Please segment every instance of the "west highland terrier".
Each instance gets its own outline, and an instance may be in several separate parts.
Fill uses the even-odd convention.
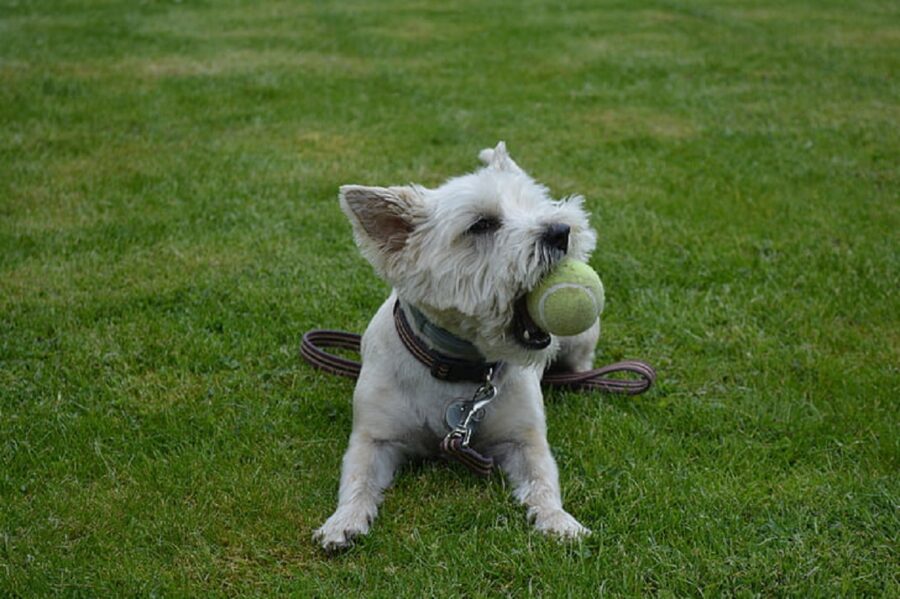
[[[409,457],[452,453],[464,463],[472,456],[476,469],[495,462],[502,469],[537,530],[563,538],[579,538],[591,532],[563,509],[556,464],[548,446],[540,378],[548,365],[576,371],[591,369],[600,329],[599,320],[587,331],[575,337],[557,338],[536,327],[524,308],[524,295],[565,256],[586,262],[597,239],[578,196],[555,200],[511,159],[502,143],[479,154],[486,167],[430,190],[416,185],[389,188],[348,185],[340,188],[340,206],[351,222],[357,245],[379,275],[392,285],[393,292],[379,309],[361,339],[362,370],[354,392],[352,431],[343,463],[337,509],[315,533],[315,539],[329,552],[349,546],[354,538],[368,532],[383,496],[398,467]]]

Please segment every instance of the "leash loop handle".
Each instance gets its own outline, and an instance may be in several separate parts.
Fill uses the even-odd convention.
[[[311,330],[303,335],[300,348],[301,357],[314,367],[336,375],[357,379],[361,370],[361,363],[326,352],[323,348],[337,348],[360,352],[361,336],[357,334],[332,330]]]
[[[645,392],[655,383],[657,375],[654,369],[647,363],[636,360],[625,360],[596,369],[580,372],[548,372],[543,375],[542,383],[548,386],[588,391],[594,390],[609,393],[632,395],[637,395]],[[623,374],[635,375],[639,378],[613,378],[608,375]]]

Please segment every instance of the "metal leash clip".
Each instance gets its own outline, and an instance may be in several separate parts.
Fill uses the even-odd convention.
[[[489,475],[493,467],[493,459],[483,455],[468,447],[476,424],[484,417],[484,408],[497,396],[497,389],[492,382],[493,370],[489,369],[486,375],[484,383],[476,390],[472,398],[468,400],[454,403],[449,406],[446,413],[446,420],[451,429],[441,443],[441,448],[444,453],[460,462],[474,472],[485,476]]]
[[[459,422],[453,429],[450,434],[454,436],[462,436],[462,447],[468,447],[472,433],[475,427],[474,424],[482,419],[484,415],[484,408],[497,396],[497,389],[492,382],[493,369],[488,369],[484,382],[476,391],[472,399],[463,403],[462,407],[462,417]]]

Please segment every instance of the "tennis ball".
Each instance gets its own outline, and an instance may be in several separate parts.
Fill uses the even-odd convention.
[[[585,263],[571,259],[564,259],[558,266],[541,280],[526,296],[526,304],[527,310],[533,321],[544,331],[561,336],[569,336],[578,334],[590,328],[603,310],[604,302],[604,290],[600,279],[596,272]]]

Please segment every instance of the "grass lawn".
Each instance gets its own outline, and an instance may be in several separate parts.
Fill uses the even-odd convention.
[[[427,2],[172,2],[0,1],[0,596],[220,595],[375,596],[900,596],[900,127],[900,6],[895,2],[779,1]],[[332,510],[350,424],[352,382],[316,372],[296,356],[301,333],[316,326],[361,331],[388,291],[356,251],[335,197],[339,184],[437,183],[475,168],[477,151],[502,139],[520,164],[559,195],[583,193],[601,238],[592,262],[605,281],[607,305],[598,362],[641,357],[657,366],[661,384],[638,399],[548,392],[549,429],[568,509],[595,532],[584,544],[562,545],[534,533],[500,476],[486,483],[445,464],[416,465],[401,472],[370,535],[344,555],[328,559],[309,538]]]

